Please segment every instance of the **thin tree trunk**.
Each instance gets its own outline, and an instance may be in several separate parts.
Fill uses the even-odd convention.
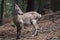
[[[51,2],[52,8],[55,12],[56,11],[60,10],[60,0],[52,0]]]
[[[26,11],[28,12],[29,11],[34,11],[34,0],[27,0],[27,7]]]
[[[0,26],[1,24],[1,1],[3,0],[0,0]]]
[[[4,0],[2,0],[1,3],[1,14],[0,21],[0,25],[2,25],[3,19],[3,14],[4,4]]]

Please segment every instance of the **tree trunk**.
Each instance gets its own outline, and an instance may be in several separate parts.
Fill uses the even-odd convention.
[[[3,14],[4,4],[4,0],[1,0],[1,10],[0,8],[1,12],[0,10],[1,14],[0,15],[1,15],[0,20],[0,25],[2,25],[3,19]]]
[[[51,3],[52,6],[52,9],[55,11],[60,10],[60,0],[53,0],[51,1],[52,5]]]
[[[34,11],[34,0],[27,0],[27,7],[26,11],[28,12],[29,11]]]

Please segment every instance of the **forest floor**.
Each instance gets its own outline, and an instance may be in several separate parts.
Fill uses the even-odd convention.
[[[32,25],[28,27],[27,27],[23,30],[22,31],[22,35],[23,35],[21,39],[19,40],[60,40],[60,14],[53,14],[49,15],[44,15],[38,22],[39,28],[38,32],[39,31],[37,36],[33,37],[30,37],[32,32],[32,28],[33,30]],[[0,40],[18,40],[16,38],[17,34],[16,27],[15,27],[11,24],[7,23],[9,24],[7,24],[0,26]]]

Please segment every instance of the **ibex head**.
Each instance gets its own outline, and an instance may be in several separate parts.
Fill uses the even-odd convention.
[[[21,8],[19,8],[19,7],[16,3],[15,5],[15,11],[19,14],[23,14],[23,10],[22,12]]]

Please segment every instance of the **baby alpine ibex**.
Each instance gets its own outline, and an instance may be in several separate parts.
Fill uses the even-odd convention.
[[[17,29],[18,37],[20,35],[21,31],[20,31],[24,24],[30,25],[34,25],[33,26],[35,29],[35,31],[32,35],[33,37],[37,34],[38,30],[37,31],[38,27],[37,23],[38,19],[42,18],[41,17],[41,14],[38,13],[34,11],[23,13],[17,4],[15,4],[15,11],[14,15],[15,13],[14,18],[14,22],[17,27]],[[22,15],[21,16],[21,14],[22,14]]]

